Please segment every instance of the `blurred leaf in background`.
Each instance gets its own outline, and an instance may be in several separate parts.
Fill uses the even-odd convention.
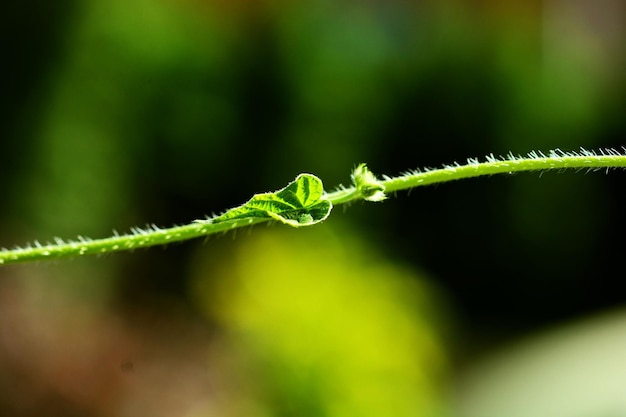
[[[378,416],[391,414],[395,416],[441,416],[445,410],[444,395],[448,363],[437,328],[443,321],[437,312],[442,300],[431,285],[408,267],[391,261],[373,246],[361,241],[356,233],[339,230],[321,229],[296,234],[286,230],[256,231],[236,245],[223,245],[208,257],[202,250],[197,255],[197,269],[192,287],[199,304],[211,319],[218,322],[237,362],[249,364],[238,376],[249,390],[234,398],[232,402],[253,401],[262,410],[247,414],[274,416]]]

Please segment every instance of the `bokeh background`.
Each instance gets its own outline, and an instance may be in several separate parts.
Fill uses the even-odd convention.
[[[229,235],[109,256],[2,267],[0,271],[0,414],[4,416],[252,416],[605,417],[626,415],[626,311],[624,307],[624,171],[605,173],[550,173],[482,178],[404,192],[385,202],[338,207],[323,225],[296,231],[283,226],[259,227]],[[626,137],[626,5],[620,0],[471,1],[467,0],[375,1],[64,0],[60,1],[8,0],[0,16],[0,142],[0,248],[77,236],[102,237],[150,222],[165,227],[180,224],[244,203],[253,193],[279,189],[301,172],[316,173],[329,189],[348,183],[351,168],[363,161],[376,173],[394,175],[412,168],[431,167],[488,154],[525,153],[532,150],[622,148]]]

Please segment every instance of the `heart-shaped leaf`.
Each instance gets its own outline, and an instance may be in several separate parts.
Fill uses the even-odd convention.
[[[255,194],[246,204],[230,210],[212,220],[214,223],[238,219],[253,217],[271,218],[294,227],[308,226],[321,222],[327,218],[332,208],[332,203],[325,197],[322,182],[318,177],[310,174],[301,174],[284,188],[272,193]]]

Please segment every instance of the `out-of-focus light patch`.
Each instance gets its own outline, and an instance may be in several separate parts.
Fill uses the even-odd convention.
[[[460,378],[457,387],[458,409],[456,415],[462,417],[567,417],[626,416],[626,397],[624,389],[626,380],[626,311],[620,311],[573,324],[521,343],[474,366]]]
[[[278,415],[285,410],[294,415],[355,416],[392,416],[442,415],[442,385],[445,375],[446,359],[432,322],[434,301],[431,291],[415,272],[392,263],[371,247],[348,235],[332,235],[326,227],[316,230],[297,233],[275,229],[269,231],[255,230],[255,234],[238,243],[227,256],[205,256],[195,281],[194,292],[205,311],[225,327],[237,352],[251,364],[250,374],[258,377],[255,390],[263,397],[260,402],[270,405],[269,415]]]

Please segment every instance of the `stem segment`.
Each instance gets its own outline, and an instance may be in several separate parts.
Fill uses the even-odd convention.
[[[498,174],[512,174],[517,172],[573,169],[590,171],[613,168],[626,168],[626,156],[611,150],[605,151],[600,155],[584,150],[580,153],[566,153],[559,151],[553,151],[546,155],[534,152],[527,157],[516,157],[511,155],[503,159],[497,159],[492,155],[488,156],[486,163],[471,159],[464,165],[456,164],[439,169],[413,173],[381,181],[387,193],[426,185],[482,176]]]

